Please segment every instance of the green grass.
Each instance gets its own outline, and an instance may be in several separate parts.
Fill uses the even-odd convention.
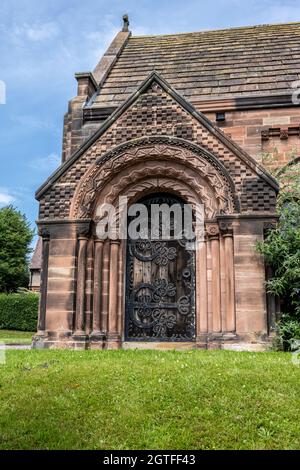
[[[290,354],[270,352],[266,353],[241,353],[225,351],[193,351],[179,352],[133,351],[8,351],[5,365],[0,366],[0,449],[206,449],[300,449],[300,367],[292,363]]]
[[[14,331],[6,330],[0,330],[0,343],[11,344],[24,344],[26,345],[31,343],[32,339],[32,338],[35,333],[31,332]]]

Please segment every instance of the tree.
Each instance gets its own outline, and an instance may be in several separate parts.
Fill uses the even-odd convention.
[[[280,169],[275,175],[280,184],[280,191],[278,199],[277,210],[279,217],[278,227],[274,230],[270,231],[265,241],[257,244],[258,249],[264,256],[267,263],[273,268],[274,276],[267,283],[267,290],[281,299],[283,313],[281,319],[277,325],[282,347],[286,350],[291,349],[294,340],[300,340],[300,164],[299,159],[294,159],[291,163]]]
[[[0,209],[0,292],[14,292],[20,287],[28,287],[28,258],[31,251],[30,246],[34,233],[26,217],[10,205]]]

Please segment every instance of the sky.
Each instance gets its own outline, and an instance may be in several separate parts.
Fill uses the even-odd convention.
[[[162,34],[281,22],[300,21],[300,0],[283,1],[279,0],[220,0],[209,1],[195,0],[6,0],[1,0],[0,9],[0,207],[11,203],[25,214],[34,228],[38,213],[38,206],[34,196],[35,191],[60,164],[63,116],[67,109],[68,102],[76,93],[76,81],[73,73],[89,71],[93,69],[113,38],[122,27],[122,15],[128,12],[133,35]]]

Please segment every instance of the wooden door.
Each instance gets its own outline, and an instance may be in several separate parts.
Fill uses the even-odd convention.
[[[127,246],[126,275],[126,301],[125,340],[130,341],[195,341],[195,252],[187,248],[186,239],[153,239],[149,238],[133,240],[128,237]],[[183,201],[175,197],[163,193],[149,196],[138,202],[145,204],[150,213],[151,204],[180,204],[183,211]]]

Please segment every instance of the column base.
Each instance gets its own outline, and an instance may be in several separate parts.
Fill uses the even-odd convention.
[[[196,341],[196,349],[224,349],[226,344],[232,342],[232,343],[237,341],[237,335],[231,331],[227,333],[204,333],[197,336]]]
[[[110,350],[114,350],[122,348],[121,347],[121,338],[119,334],[115,333],[108,333],[107,337],[106,348],[106,349]]]
[[[196,349],[207,349],[208,338],[208,334],[207,333],[203,333],[196,337]]]
[[[90,349],[93,349],[100,350],[104,349],[105,341],[105,333],[104,333],[100,331],[93,331],[90,336],[89,338],[90,342],[89,345]]]
[[[223,333],[219,332],[217,333],[212,333],[208,335],[208,342],[207,349],[222,349],[223,339]]]
[[[89,337],[88,336],[85,332],[81,330],[78,330],[73,333],[72,338],[76,340],[85,340]]]
[[[58,332],[50,331],[40,331],[33,337],[32,346],[33,349],[63,349],[84,350],[88,349],[97,350],[140,349],[174,350],[197,349],[206,349],[210,350],[217,349],[224,349],[236,351],[262,351],[267,350],[270,346],[273,338],[263,333],[257,334],[226,332],[222,334],[218,333],[208,333],[197,336],[196,341],[187,343],[175,342],[130,342],[122,341],[121,336],[116,333],[109,333],[107,336],[105,333],[96,331],[89,336],[82,332],[76,332],[72,335],[71,331],[62,331]]]
[[[236,333],[232,332],[228,332],[223,334],[223,341],[236,341],[237,337]]]
[[[88,336],[85,332],[81,331],[75,331],[72,336],[73,348],[76,349],[82,350],[87,349],[88,345],[88,341],[89,337]]]

